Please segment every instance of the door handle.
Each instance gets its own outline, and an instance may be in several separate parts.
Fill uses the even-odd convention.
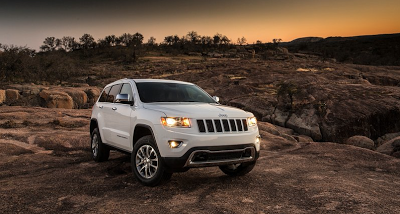
[[[112,110],[114,110],[114,111],[118,109],[115,107],[113,107]]]
[[[104,108],[102,107],[104,106],[99,106],[100,109]]]

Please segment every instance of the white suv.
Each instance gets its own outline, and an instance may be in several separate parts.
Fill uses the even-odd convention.
[[[96,103],[93,107],[90,126],[92,158],[98,162],[108,160],[110,149],[114,149],[124,152],[131,153],[131,162],[133,172],[139,181],[145,185],[154,186],[162,181],[170,178],[173,172],[185,171],[193,167],[199,167],[218,166],[225,173],[232,176],[237,175],[244,175],[252,170],[258,158],[260,149],[260,137],[257,125],[257,121],[253,114],[236,108],[222,105],[218,103],[218,97],[212,97],[199,87],[191,83],[168,80],[142,79],[122,79],[107,85]]]

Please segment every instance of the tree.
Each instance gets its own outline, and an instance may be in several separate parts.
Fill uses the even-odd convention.
[[[200,37],[196,31],[191,31],[187,33],[187,37],[189,41],[193,44],[197,44],[200,39]]]
[[[110,36],[106,36],[104,39],[105,43],[109,46],[115,46],[116,44],[116,36],[114,35],[109,35]]]
[[[248,40],[244,37],[240,38],[238,38],[237,41],[238,44],[241,45],[245,44],[247,41]]]
[[[213,40],[212,39],[210,36],[205,36],[201,37],[201,44],[204,45],[211,45]]]
[[[222,44],[227,45],[229,44],[231,40],[226,36],[224,36],[226,35],[222,36],[221,41]]]
[[[173,38],[173,44],[176,45],[180,42],[180,39],[178,35],[174,35]]]
[[[107,41],[104,39],[98,39],[97,44],[97,46],[103,48],[104,47],[108,47],[109,46],[109,42],[108,44]]]
[[[62,84],[62,82],[68,80],[71,76],[75,76],[77,74],[74,61],[69,57],[62,53],[58,53],[56,52],[49,55],[44,59],[44,65],[46,73],[48,76],[47,80],[55,82],[59,82],[59,84]]]
[[[53,51],[55,50],[57,46],[55,37],[46,37],[44,41],[43,40],[43,44],[40,48],[41,50],[45,52],[48,51]]]
[[[34,61],[36,52],[26,47],[21,47],[10,45],[12,46],[5,45],[1,45],[0,48],[3,51],[0,51],[0,81],[11,81],[20,80],[31,81],[35,78],[37,78],[37,73],[35,73],[37,67]]]
[[[221,41],[222,35],[218,33],[214,35],[213,38],[213,42],[215,45],[219,45]]]
[[[156,45],[156,38],[151,36],[148,40],[147,44],[152,46],[155,45]]]
[[[175,37],[171,36],[167,36],[164,38],[164,42],[168,45],[172,45],[173,41],[173,38]]]
[[[135,46],[139,46],[143,43],[143,39],[144,39],[143,35],[138,32],[136,33],[132,36],[132,44]]]
[[[133,35],[132,35],[128,33],[125,33],[119,37],[120,41],[120,42],[122,45],[129,46],[133,39]]]
[[[277,47],[282,40],[283,39],[277,38],[279,39],[273,39],[273,44]]]
[[[94,48],[95,44],[96,44],[94,38],[89,34],[84,34],[83,36],[79,38],[80,40],[81,45],[83,49],[87,49]]]
[[[66,36],[64,36],[61,40],[61,46],[63,46],[63,49],[68,52],[69,51],[75,50],[77,47],[77,42],[76,42],[74,37]]]

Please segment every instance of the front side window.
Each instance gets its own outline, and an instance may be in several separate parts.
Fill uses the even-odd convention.
[[[129,96],[129,101],[133,101],[133,94],[132,89],[129,83],[125,83],[125,85],[124,83],[121,89],[120,94],[128,94]]]
[[[112,86],[107,98],[107,102],[114,102],[115,99],[117,94],[119,94],[121,88],[121,84],[117,84]]]
[[[196,85],[176,83],[151,82],[139,82],[141,83],[136,83],[139,94],[141,101],[145,103],[160,102],[190,102],[213,103],[217,102],[209,96],[209,95]]]

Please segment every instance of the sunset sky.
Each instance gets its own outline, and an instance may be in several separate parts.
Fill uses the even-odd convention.
[[[119,36],[124,33],[134,33],[138,32],[144,35],[145,41],[153,35],[158,43],[163,41],[165,36],[176,34],[182,36],[193,30],[199,34],[212,36],[216,33],[220,33],[229,37],[232,41],[236,42],[237,38],[244,36],[250,44],[258,40],[269,43],[273,38],[280,38],[284,41],[290,41],[298,37],[316,36],[321,37],[400,33],[400,0],[337,0],[333,1],[323,0],[196,0],[147,0],[143,1],[131,0],[115,0],[109,1],[93,0],[5,0],[0,3],[0,43],[27,46],[38,50],[45,37],[53,36],[59,38],[66,36],[73,36],[77,41],[85,32],[93,35],[96,40],[112,34]]]

